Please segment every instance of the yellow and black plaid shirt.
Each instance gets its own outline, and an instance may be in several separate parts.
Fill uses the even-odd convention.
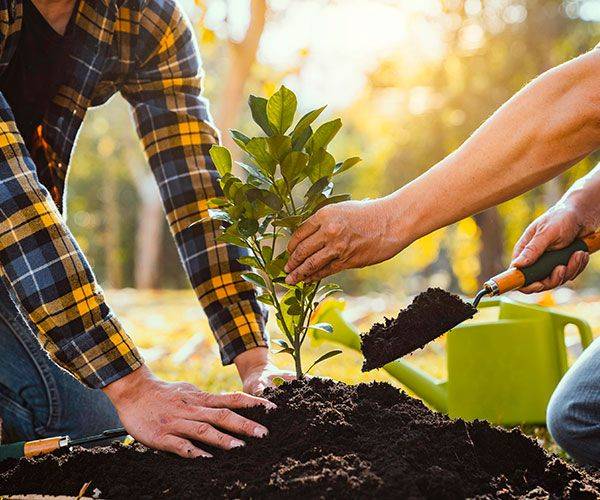
[[[49,106],[37,135],[39,150],[43,152],[44,162],[37,161],[37,169],[49,169],[52,186],[41,185],[33,156],[38,154],[27,150],[6,100],[0,93],[0,262],[3,278],[14,299],[39,336],[39,340],[54,360],[85,384],[95,388],[106,386],[140,366],[143,360],[107,304],[86,259],[60,215],[65,176],[78,131],[88,108],[105,102],[115,93],[120,91],[132,107],[137,129],[161,194],[166,215],[185,268],[218,341],[224,363],[230,363],[234,357],[252,347],[267,345],[264,333],[265,313],[256,299],[255,290],[239,276],[243,268],[236,260],[242,250],[215,242],[217,228],[211,221],[190,226],[207,215],[207,200],[220,194],[216,172],[207,151],[218,139],[201,92],[199,55],[190,25],[173,0],[80,0],[74,20],[72,49],[63,72],[64,80]],[[23,0],[0,0],[0,77],[16,48],[22,20]]]

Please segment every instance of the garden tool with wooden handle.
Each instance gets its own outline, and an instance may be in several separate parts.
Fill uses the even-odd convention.
[[[0,461],[10,458],[31,457],[47,454],[62,448],[72,447],[76,445],[87,444],[108,439],[126,436],[129,433],[123,428],[117,428],[104,431],[101,434],[73,440],[68,436],[60,436],[30,441],[23,441],[4,445],[0,445]]]
[[[535,263],[529,266],[521,268],[512,267],[505,271],[491,278],[484,283],[484,288],[478,292],[472,305],[476,308],[482,298],[487,295],[494,296],[499,295],[512,290],[517,290],[527,286],[535,282],[540,281],[550,276],[555,267],[562,265],[567,265],[572,255],[578,251],[584,251],[589,253],[593,253],[600,249],[600,231],[599,231],[574,241],[568,246],[563,249],[545,252]]]
[[[512,290],[516,290],[549,277],[556,266],[568,264],[571,256],[578,251],[593,253],[600,249],[600,230],[575,241],[563,249],[545,252],[533,265],[521,268],[512,267],[486,281],[482,290],[477,293],[472,305],[464,303],[464,307],[455,310],[451,319],[447,316],[448,304],[455,303],[456,298],[447,292],[437,291],[447,295],[446,301],[438,295],[435,301],[423,298],[427,292],[417,297],[410,306],[422,316],[427,318],[426,327],[420,333],[419,341],[415,341],[413,336],[406,335],[407,343],[398,343],[393,353],[394,359],[408,354],[432,341],[466,320],[473,317],[482,298],[487,295],[492,296],[500,295]],[[395,336],[403,337],[402,332],[415,329],[414,317],[400,314],[394,323]]]

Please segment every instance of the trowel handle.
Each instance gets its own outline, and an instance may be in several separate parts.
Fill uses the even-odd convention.
[[[571,256],[578,251],[583,251],[593,253],[600,249],[600,230],[580,239],[577,239],[568,246],[563,249],[545,252],[535,263],[530,266],[519,268],[512,267],[487,281],[484,285],[493,295],[499,295],[511,290],[519,289],[546,278],[551,275],[554,268],[560,265],[567,265]]]

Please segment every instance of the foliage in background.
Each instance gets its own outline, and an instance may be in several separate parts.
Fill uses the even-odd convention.
[[[328,121],[313,129],[313,124],[325,108],[319,108],[308,112],[292,127],[297,108],[297,98],[292,91],[283,86],[268,99],[251,95],[249,101],[252,117],[265,135],[249,137],[237,130],[230,131],[234,141],[247,154],[248,160],[236,162],[245,174],[245,181],[232,173],[233,166],[232,155],[226,147],[214,145],[211,149],[210,154],[221,177],[220,182],[224,196],[210,200],[209,218],[221,221],[223,231],[217,240],[250,250],[250,255],[239,258],[240,263],[252,267],[255,271],[243,273],[243,278],[263,290],[259,300],[275,309],[279,327],[285,338],[274,341],[282,348],[279,352],[291,355],[294,359],[297,377],[301,378],[316,364],[342,352],[336,349],[321,356],[305,371],[302,366],[301,347],[310,328],[331,333],[331,325],[324,323],[310,324],[312,313],[322,299],[340,290],[336,284],[304,283],[288,286],[284,269],[289,257],[285,246],[289,237],[301,223],[322,207],[350,199],[349,194],[333,194],[333,178],[349,169],[361,160],[355,156],[338,163],[326,149],[342,127],[340,118]]]
[[[594,47],[600,40],[600,25],[588,13],[597,2],[586,0],[451,0],[434,2],[439,7],[417,15],[414,25],[426,23],[433,39],[441,34],[443,41],[435,57],[424,55],[418,43],[373,55],[373,61],[361,92],[346,108],[335,110],[345,123],[330,151],[335,155],[359,154],[368,160],[356,174],[339,179],[338,187],[357,199],[385,194],[416,177],[459,145],[501,103],[539,73]],[[102,283],[110,287],[140,286],[136,269],[147,247],[138,237],[143,220],[149,220],[143,193],[152,202],[152,191],[138,189],[150,175],[133,128],[127,104],[119,97],[99,109],[88,112],[75,151],[74,165],[69,178],[69,223]],[[508,264],[511,248],[525,226],[547,207],[576,178],[589,170],[595,162],[593,157],[580,163],[559,179],[499,207],[489,219],[471,218],[420,240],[389,262],[365,269],[346,272],[335,278],[348,294],[377,293],[414,294],[432,284],[471,293],[491,259],[493,265]],[[188,12],[198,28],[198,38],[206,72],[205,91],[219,118],[231,57],[228,30],[200,25],[199,8],[193,5]],[[271,94],[275,89],[274,82],[292,82],[295,89],[319,80],[314,67],[305,74],[304,66],[313,56],[299,47],[298,55],[286,54],[285,64],[273,65],[259,53],[245,84],[244,93]],[[189,287],[161,212],[151,208],[163,230],[152,242],[158,252],[154,287],[175,288]],[[276,0],[267,16],[263,39],[282,29],[284,10],[273,11],[287,1]],[[600,261],[593,258],[588,270],[572,286],[596,286]],[[251,123],[251,113],[243,108],[234,127],[244,129]],[[397,2],[398,11],[427,2]],[[218,11],[225,0],[205,0]],[[299,93],[299,109],[306,110],[306,97]],[[335,67],[339,61],[332,59],[329,64]],[[494,249],[490,256],[484,249]],[[229,21],[224,13],[222,23]]]

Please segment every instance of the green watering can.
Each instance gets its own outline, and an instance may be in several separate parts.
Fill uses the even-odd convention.
[[[401,383],[436,409],[453,417],[467,420],[482,419],[501,425],[544,424],[547,404],[556,386],[568,368],[564,331],[565,325],[572,324],[577,327],[584,348],[590,345],[593,339],[590,324],[578,318],[535,305],[519,303],[504,298],[482,302],[479,307],[499,306],[498,320],[467,323],[456,327],[448,333],[446,342],[448,379],[444,381],[436,379],[401,358],[388,364],[383,368]],[[318,311],[318,321],[329,322],[333,327],[333,335],[315,331],[315,337],[336,342],[360,351],[360,339],[358,330],[345,320],[342,314],[344,302],[331,300],[322,304]]]

